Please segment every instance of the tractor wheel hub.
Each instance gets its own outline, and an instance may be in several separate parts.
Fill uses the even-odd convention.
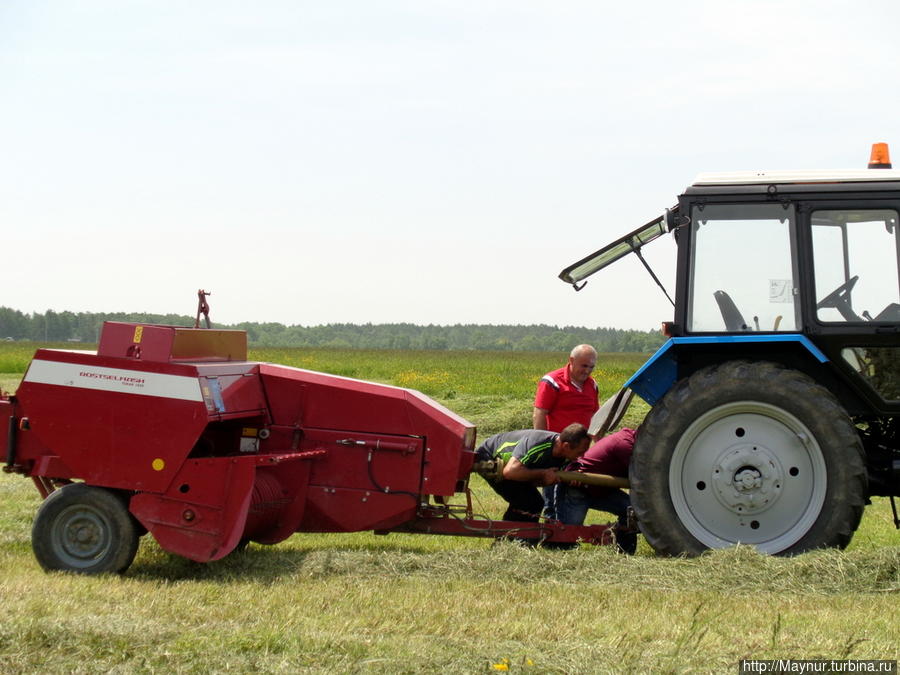
[[[780,496],[783,484],[781,468],[776,456],[767,448],[758,444],[744,444],[739,446],[726,449],[714,464],[712,474],[712,483],[716,496],[721,504],[736,513],[743,514],[759,513],[769,508]]]

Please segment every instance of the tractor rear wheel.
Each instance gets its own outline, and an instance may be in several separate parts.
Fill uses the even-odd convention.
[[[866,493],[866,475],[860,438],[845,410],[829,392],[806,375],[770,362],[733,361],[706,368],[677,383],[649,413],[637,436],[630,473],[631,495],[642,532],[657,552],[668,555],[699,555],[703,550],[747,543],[764,553],[789,555],[820,547],[846,547],[862,516]]]
[[[69,571],[84,574],[119,573],[128,568],[135,556],[139,542],[137,525],[123,501],[111,491],[78,483],[73,483],[51,493],[44,501],[37,512],[32,529],[32,545],[36,558],[43,569]]]

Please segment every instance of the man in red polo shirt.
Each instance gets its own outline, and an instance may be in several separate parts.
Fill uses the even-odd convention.
[[[597,360],[597,351],[591,346],[583,343],[572,350],[567,365],[543,376],[538,384],[534,405],[533,420],[533,428],[559,432],[571,423],[579,423],[587,427],[593,415],[599,407],[597,386],[591,375]]]

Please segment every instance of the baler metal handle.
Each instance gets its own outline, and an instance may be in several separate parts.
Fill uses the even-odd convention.
[[[15,415],[10,415],[8,422],[7,449],[6,458],[6,467],[12,467],[15,462],[15,453],[17,440],[18,424],[18,420]]]
[[[412,453],[416,450],[413,444],[391,441],[384,441],[380,439],[374,441],[364,440],[357,440],[348,438],[336,441],[336,444],[350,446],[364,447],[373,450],[380,450],[400,452],[404,454]]]

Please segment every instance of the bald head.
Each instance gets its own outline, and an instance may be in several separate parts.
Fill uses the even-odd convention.
[[[570,358],[576,359],[580,356],[584,356],[588,355],[592,356],[596,361],[597,355],[596,350],[591,345],[587,344],[582,344],[573,348],[570,354]]]
[[[590,376],[596,365],[597,359],[597,352],[591,345],[583,344],[575,347],[570,354],[568,365],[570,380],[580,388]]]

